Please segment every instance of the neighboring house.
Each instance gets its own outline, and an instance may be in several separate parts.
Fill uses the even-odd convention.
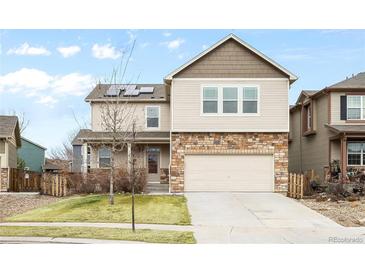
[[[288,176],[288,143],[289,121],[288,98],[289,87],[297,78],[296,76],[263,54],[234,35],[229,35],[165,77],[163,84],[129,86],[137,95],[129,99],[125,97],[126,88],[122,86],[116,96],[119,101],[127,100],[136,107],[138,125],[141,129],[136,138],[141,149],[139,164],[147,168],[149,181],[163,182],[169,180],[170,192],[199,191],[286,191]],[[87,172],[88,168],[102,168],[110,163],[110,150],[104,147],[98,147],[98,143],[110,141],[110,134],[101,127],[100,110],[105,102],[109,100],[108,90],[118,88],[117,86],[104,85],[98,84],[86,98],[91,106],[91,130],[81,130],[74,141],[73,171]],[[118,160],[126,165],[128,157],[127,150],[117,155]],[[152,93],[143,93],[149,89]]]
[[[44,165],[45,161],[45,152],[46,148],[26,138],[22,137],[21,138],[22,145],[19,149],[18,147],[17,153],[18,157],[24,161],[26,170],[37,172],[42,172],[42,166]]]
[[[302,91],[295,105],[290,108],[290,134],[289,157],[289,171],[294,172],[302,172],[313,169],[322,181],[332,161],[339,161],[341,171],[348,171],[356,169],[365,169],[365,71],[350,78],[320,90]]]
[[[7,191],[9,187],[9,176],[10,168],[17,168],[17,150],[21,145],[20,133],[18,119],[16,116],[6,116],[0,115],[0,191]]]
[[[65,171],[69,171],[70,169],[70,161],[66,160],[56,159],[50,159],[46,158],[45,161],[45,163],[42,168],[43,168],[43,172],[54,173],[59,173]]]

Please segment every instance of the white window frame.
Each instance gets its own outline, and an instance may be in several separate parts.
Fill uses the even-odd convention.
[[[364,109],[363,100],[365,100],[365,96],[363,95],[347,95],[346,106],[346,115],[347,120],[356,120],[360,121],[361,120],[365,120],[364,116],[365,114],[363,110]],[[353,118],[349,118],[348,115],[349,111],[348,100],[350,97],[360,97],[360,119]]]
[[[160,130],[161,120],[160,110],[160,106],[156,105],[146,105],[145,108],[145,129],[150,130]],[[158,108],[158,127],[148,127],[147,120],[148,116],[147,118],[148,113],[147,109],[151,107],[154,108]]]
[[[346,158],[347,162],[347,166],[364,166],[363,162],[364,160],[364,153],[365,149],[364,148],[365,142],[357,141],[359,142],[353,141],[349,142],[347,142],[346,152],[347,160]],[[352,144],[350,143],[358,143],[362,144],[362,146],[360,154],[360,165],[349,164],[348,158],[349,153],[348,148],[348,144]],[[356,153],[351,153],[354,154]]]
[[[240,104],[239,99],[239,95],[240,91],[239,88],[235,87],[227,86],[223,86],[222,89],[222,114],[229,114],[234,115],[239,113],[239,106]],[[236,102],[237,104],[237,112],[235,113],[224,113],[224,102]],[[235,99],[224,99],[224,88],[235,88],[237,92],[237,98]],[[218,88],[218,92],[219,94],[219,90]],[[219,95],[218,98],[219,100]],[[219,101],[218,104],[219,106]],[[219,108],[218,109],[219,111]]]
[[[98,151],[97,160],[98,164],[98,168],[104,169],[108,169],[112,167],[111,166],[107,167],[109,166],[105,166],[101,167],[100,164],[100,150],[101,148],[105,148],[109,149],[110,153],[110,165],[111,163],[112,152],[110,147],[101,147],[96,151]]]
[[[256,84],[230,84],[228,83],[224,84],[220,83],[218,84],[207,84],[201,85],[200,98],[200,116],[226,116],[231,117],[229,116],[239,117],[260,116],[260,107],[261,97],[260,86]],[[223,113],[223,88],[238,88],[238,113]],[[218,109],[217,113],[203,113],[203,103],[204,99],[203,94],[204,88],[208,88],[211,87],[218,87]],[[257,88],[257,113],[243,113],[243,89],[248,87]]]

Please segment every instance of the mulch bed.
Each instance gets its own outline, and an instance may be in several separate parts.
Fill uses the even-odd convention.
[[[365,197],[361,197],[359,201],[348,201],[344,200],[336,201],[316,201],[316,199],[305,199],[301,200],[301,203],[314,210],[322,214],[340,224],[346,227],[354,227],[365,226]]]
[[[61,198],[51,196],[41,195],[35,195],[37,196],[29,195],[30,196],[22,195],[0,195],[0,222],[4,221],[4,218],[14,215],[18,214],[43,206],[60,200]]]

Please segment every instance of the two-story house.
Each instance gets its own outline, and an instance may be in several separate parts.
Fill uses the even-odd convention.
[[[0,191],[8,191],[10,182],[9,183],[10,171],[11,168],[17,168],[17,148],[21,147],[20,129],[19,128],[18,118],[15,116],[10,116],[0,115]]]
[[[296,76],[236,36],[231,34],[204,51],[188,62],[166,76],[163,84],[150,85],[136,84],[121,88],[117,95],[120,100],[124,100],[125,89],[132,89],[135,95],[131,101],[136,107],[140,130],[137,140],[142,150],[140,164],[148,169],[149,181],[169,181],[170,192],[197,191],[286,191],[288,176],[288,144],[289,122],[288,95],[290,85],[296,80]],[[86,172],[88,168],[100,168],[110,163],[110,150],[104,147],[96,149],[95,143],[101,140],[105,142],[110,134],[100,127],[100,109],[105,102],[110,99],[107,95],[110,85],[97,85],[85,100],[91,104],[91,116],[92,126],[91,130],[81,130],[74,141],[74,155],[73,170]],[[126,150],[118,158],[126,164],[128,157]]]
[[[326,172],[334,161],[339,163],[339,168],[343,176],[348,170],[365,169],[365,72],[363,72],[321,90],[306,90],[302,91],[295,105],[290,108],[290,132],[289,155],[289,170],[292,172],[302,172],[313,169],[322,181]]]

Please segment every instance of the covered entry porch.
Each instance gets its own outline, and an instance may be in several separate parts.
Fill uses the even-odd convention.
[[[81,167],[81,171],[84,173],[90,172],[90,170],[101,169],[106,169],[110,168],[113,159],[115,168],[129,169],[133,158],[135,161],[135,168],[144,168],[147,173],[147,181],[150,183],[164,183],[168,184],[169,180],[169,171],[170,151],[169,132],[141,132],[136,134],[136,138],[133,144],[127,142],[118,146],[112,158],[112,144],[109,133],[95,132],[90,132],[89,136],[79,137],[82,142],[81,155],[82,160]]]
[[[339,174],[339,179],[346,179],[349,172],[355,172],[365,170],[365,125],[341,125],[336,126],[329,126],[327,127],[336,134],[329,139],[330,148],[329,153],[330,167],[334,163],[338,162]]]

